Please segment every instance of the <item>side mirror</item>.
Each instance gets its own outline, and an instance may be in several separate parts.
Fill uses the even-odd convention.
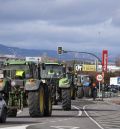
[[[42,70],[46,70],[46,68],[45,63],[42,63]]]

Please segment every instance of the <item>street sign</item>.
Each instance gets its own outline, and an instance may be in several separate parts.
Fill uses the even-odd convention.
[[[103,80],[103,76],[100,74],[99,73],[96,77],[96,79],[99,83],[100,82]]]
[[[38,61],[41,62],[42,60],[42,58],[40,57],[26,57],[26,61],[32,61],[37,63]]]
[[[78,64],[76,64],[74,65],[75,71],[82,71],[82,65]]]

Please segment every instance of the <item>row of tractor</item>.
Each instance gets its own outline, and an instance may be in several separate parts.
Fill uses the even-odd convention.
[[[51,116],[52,112],[52,105],[61,104],[62,104],[63,111],[64,110],[71,110],[71,100],[77,98],[75,97],[81,98],[85,95],[86,97],[90,97],[92,93],[91,86],[92,82],[90,77],[87,75],[75,75],[75,73],[68,68],[65,64],[59,63],[43,63],[38,61],[36,64],[36,62],[21,60],[8,60],[4,62],[0,71],[0,96],[4,99],[7,106],[6,108],[7,112],[7,115],[12,117],[16,117],[18,109],[19,110],[23,110],[24,107],[28,107],[30,116],[33,117]]]

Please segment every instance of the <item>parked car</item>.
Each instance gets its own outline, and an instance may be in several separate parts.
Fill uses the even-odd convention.
[[[119,89],[118,86],[119,85],[109,85],[108,87],[108,91],[110,91],[114,93],[117,93]]]
[[[0,123],[5,123],[6,122],[7,112],[7,107],[6,103],[3,98],[4,97],[0,96]]]

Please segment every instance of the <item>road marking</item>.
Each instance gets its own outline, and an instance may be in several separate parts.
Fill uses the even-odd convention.
[[[79,129],[80,127],[67,126],[50,126],[50,127],[58,129]]]
[[[27,125],[17,126],[6,127],[0,128],[1,129],[26,129],[27,127],[36,125],[41,124],[46,124],[46,122],[42,123],[32,124]]]
[[[30,125],[26,125],[22,126],[16,126],[12,127],[14,126],[10,127],[6,127],[0,128],[1,129],[25,129]]]
[[[47,121],[49,122],[53,122],[53,123],[57,121]]]
[[[86,109],[85,111],[86,106],[83,107],[84,112],[89,119],[97,125],[100,129],[104,129],[100,124],[91,117],[89,115],[86,111]]]
[[[82,111],[80,110],[81,109],[75,106],[71,106],[74,108],[78,110],[78,115],[76,116],[82,116]]]

